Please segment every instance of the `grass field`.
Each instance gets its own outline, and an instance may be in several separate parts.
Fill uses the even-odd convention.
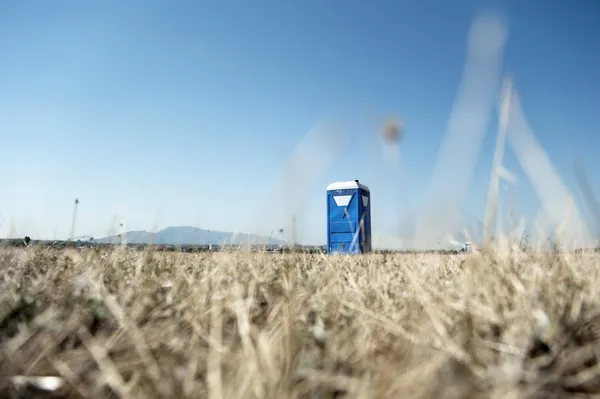
[[[348,257],[313,255],[232,253],[199,254],[136,252],[125,250],[7,248],[0,250],[0,372],[2,376],[57,376],[62,385],[54,391],[54,397],[211,398],[522,398],[578,397],[600,392],[600,315],[596,290],[599,284],[597,255],[527,255],[519,253],[503,259],[489,255],[371,255]],[[3,378],[0,388],[2,397],[53,397],[15,379]]]

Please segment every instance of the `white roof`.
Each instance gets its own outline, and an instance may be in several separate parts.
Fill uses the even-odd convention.
[[[358,180],[352,180],[354,181],[336,182],[332,183],[328,185],[326,190],[329,191],[334,190],[353,189],[360,188],[366,191],[370,192],[369,188],[366,186],[358,182]]]

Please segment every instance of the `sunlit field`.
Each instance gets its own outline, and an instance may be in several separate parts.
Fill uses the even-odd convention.
[[[0,257],[0,344],[2,351],[0,370],[2,376],[51,376],[55,379],[3,378],[1,397],[112,397],[153,398],[163,397],[226,398],[548,398],[598,392],[600,385],[599,344],[600,316],[596,292],[599,281],[596,255],[530,255],[515,253],[505,260],[481,253],[462,255],[383,255],[341,256],[283,254],[215,253],[196,254],[139,252],[123,249],[79,249],[3,248]]]

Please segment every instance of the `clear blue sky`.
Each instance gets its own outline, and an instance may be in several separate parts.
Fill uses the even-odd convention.
[[[334,118],[347,126],[354,142],[311,187],[298,222],[299,238],[308,244],[325,242],[325,187],[330,181],[359,179],[373,189],[374,231],[393,231],[397,219],[408,216],[423,197],[462,75],[469,25],[476,12],[491,5],[506,14],[509,32],[503,64],[513,74],[530,124],[569,188],[576,192],[571,164],[576,155],[581,157],[596,189],[599,185],[600,112],[600,3],[594,0],[550,1],[313,1],[100,1],[96,2],[11,0],[0,3],[0,167],[3,173],[0,195],[0,233],[40,237],[65,237],[69,234],[73,197],[81,199],[76,234],[106,235],[112,221],[124,219],[129,229],[155,229],[171,225],[188,225],[221,230],[235,230],[262,199],[260,193],[270,184],[308,130],[321,120]],[[393,173],[366,156],[364,137],[367,130],[376,130],[387,113],[399,114],[406,123],[402,187]],[[492,119],[465,208],[482,218],[496,130]],[[519,177],[519,210],[531,218],[539,204],[508,147],[505,164]],[[392,208],[399,194],[407,205],[404,212]]]

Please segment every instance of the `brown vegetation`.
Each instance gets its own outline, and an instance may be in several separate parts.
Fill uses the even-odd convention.
[[[13,397],[252,398],[547,398],[579,397],[600,392],[600,310],[595,288],[599,286],[598,255],[516,255],[503,259],[490,255],[373,255],[346,257],[315,255],[231,253],[209,253],[199,254],[138,252],[121,249],[72,249],[64,250],[5,248],[0,251],[0,376],[57,376],[65,383],[51,394],[6,377],[0,384],[0,397]]]

